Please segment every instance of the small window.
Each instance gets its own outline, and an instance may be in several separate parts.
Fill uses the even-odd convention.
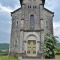
[[[31,9],[31,6],[30,7]]]
[[[16,26],[18,26],[18,20],[16,23]]]
[[[28,7],[29,9],[29,6]]]
[[[36,6],[33,6],[33,8],[36,8]]]

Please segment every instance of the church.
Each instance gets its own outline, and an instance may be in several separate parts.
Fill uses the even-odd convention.
[[[19,0],[19,1],[21,5],[21,7],[16,10],[12,12],[11,13],[12,20],[11,31],[10,47],[10,54],[12,54],[17,53],[19,57],[20,56],[22,59],[29,58],[26,60],[30,59],[34,58],[32,59],[39,58],[39,59],[43,58],[44,52],[44,38],[47,33],[53,34],[53,19],[54,13],[50,11],[44,7],[45,1],[46,0]]]

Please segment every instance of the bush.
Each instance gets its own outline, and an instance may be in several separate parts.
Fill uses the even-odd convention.
[[[55,37],[50,34],[46,34],[44,43],[45,45],[44,46],[45,58],[55,58],[55,51],[56,45],[56,41]]]

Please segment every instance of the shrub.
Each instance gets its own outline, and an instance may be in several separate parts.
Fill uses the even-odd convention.
[[[55,58],[55,51],[56,45],[56,41],[55,37],[50,34],[47,33],[45,37],[44,45],[45,44],[44,46],[45,58]]]

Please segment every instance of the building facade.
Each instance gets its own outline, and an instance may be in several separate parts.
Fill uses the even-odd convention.
[[[16,52],[20,57],[25,58],[42,58],[44,54],[44,35],[45,37],[46,33],[50,33],[53,34],[53,19],[54,13],[45,8],[44,7],[45,0],[20,0],[21,8],[18,9],[12,12],[11,11],[12,21],[11,35],[10,46],[10,53],[13,54],[13,52]]]

